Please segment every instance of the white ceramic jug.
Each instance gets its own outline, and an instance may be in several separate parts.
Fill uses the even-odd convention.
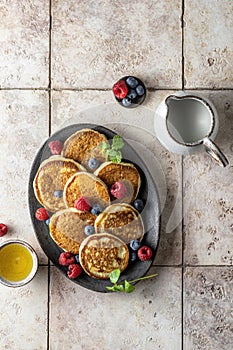
[[[184,155],[191,154],[202,151],[206,151],[209,155],[217,161],[219,165],[225,167],[228,163],[228,161],[223,153],[213,141],[215,139],[218,129],[219,123],[218,118],[218,114],[213,104],[209,100],[198,95],[181,91],[167,97],[161,102],[156,111],[154,121],[154,127],[156,135],[159,140],[169,151]]]

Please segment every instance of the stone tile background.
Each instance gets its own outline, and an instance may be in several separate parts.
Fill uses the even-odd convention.
[[[62,350],[66,348],[82,350],[112,349],[199,350],[230,350],[233,342],[233,312],[232,308],[233,252],[233,76],[233,5],[231,0],[183,0],[161,2],[149,0],[125,2],[105,0],[100,2],[90,1],[32,0],[28,1],[2,0],[0,6],[0,120],[1,155],[0,162],[0,221],[9,225],[9,234],[1,239],[16,238],[24,239],[33,245],[38,253],[40,268],[34,280],[28,285],[19,289],[10,289],[1,285],[0,348],[14,350]],[[158,277],[138,284],[132,295],[115,294],[109,295],[97,294],[79,287],[60,274],[56,268],[48,263],[47,258],[38,244],[30,222],[27,200],[28,175],[37,150],[51,133],[70,123],[91,122],[108,126],[120,133],[133,145],[145,160],[158,187],[162,207],[161,220],[161,237],[158,252],[150,272],[158,272]],[[229,159],[230,165],[225,169],[220,168],[205,154],[182,157],[166,150],[155,137],[153,126],[155,110],[162,99],[175,90],[181,89],[196,91],[212,100],[219,114],[220,128],[216,141]],[[110,89],[116,79],[130,74],[140,77],[149,89],[146,101],[137,109],[129,111],[116,105]]]

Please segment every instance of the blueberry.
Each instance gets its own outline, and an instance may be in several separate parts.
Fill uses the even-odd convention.
[[[93,158],[91,158],[88,163],[88,166],[92,169],[96,169],[99,165],[99,161],[97,159]]]
[[[127,97],[125,97],[122,101],[122,105],[125,107],[129,107],[131,104],[131,99]]]
[[[80,263],[79,254],[76,254],[74,257],[77,263]]]
[[[144,206],[143,201],[140,199],[136,199],[133,204],[135,208],[136,209],[140,212],[143,210]]]
[[[137,94],[135,90],[130,90],[127,96],[128,98],[132,99],[136,98]]]
[[[139,96],[142,96],[145,92],[145,91],[142,85],[140,85],[136,87],[136,91]]]
[[[132,88],[134,88],[138,85],[138,81],[133,77],[128,77],[126,80],[126,82],[128,85],[129,86]]]
[[[99,215],[102,211],[103,210],[101,206],[98,204],[95,205],[94,204],[91,210],[91,213],[94,215]]]
[[[130,248],[134,251],[136,251],[140,248],[141,244],[139,240],[135,239],[136,240],[132,240],[130,243]]]
[[[85,234],[89,236],[90,235],[94,234],[95,231],[94,226],[90,225],[87,225],[84,230]]]
[[[63,194],[63,191],[61,190],[55,190],[54,192],[54,196],[58,198],[62,198]]]
[[[50,222],[50,218],[45,221],[45,222],[48,226]]]
[[[130,254],[130,261],[133,262],[137,260],[137,253],[134,251],[133,250]]]

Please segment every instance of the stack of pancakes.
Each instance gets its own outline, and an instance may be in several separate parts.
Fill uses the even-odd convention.
[[[140,174],[134,165],[130,163],[120,163],[106,162],[101,150],[101,142],[108,142],[105,135],[90,129],[82,129],[69,137],[64,144],[61,156],[52,156],[41,164],[34,179],[34,190],[36,198],[42,206],[52,213],[49,224],[50,234],[55,243],[61,248],[74,254],[79,254],[80,263],[87,274],[98,279],[108,279],[111,271],[118,268],[122,271],[127,267],[129,260],[129,253],[128,244],[135,239],[142,240],[144,233],[143,222],[139,213],[131,204],[136,199],[141,183]],[[103,209],[101,213],[97,215],[75,209],[75,201],[83,196],[91,207],[98,205]],[[116,199],[110,193],[111,186],[118,181],[123,182],[127,190],[127,194],[124,198]],[[97,159],[100,166],[94,171],[88,167],[88,161],[92,158]],[[93,226],[95,233],[89,236],[85,235],[85,227],[89,225]]]

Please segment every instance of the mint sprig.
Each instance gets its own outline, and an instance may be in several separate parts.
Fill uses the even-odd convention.
[[[110,160],[115,163],[120,163],[122,158],[122,155],[121,150],[124,146],[124,142],[120,135],[114,135],[113,140],[112,138],[112,143],[111,147],[110,144],[106,142],[102,142],[101,147],[101,151],[104,156],[105,154],[106,160],[106,161]]]
[[[110,282],[114,285],[110,286],[107,286],[106,289],[110,290],[108,291],[119,292],[123,292],[130,293],[134,291],[135,290],[135,286],[131,283],[134,283],[140,280],[143,280],[155,277],[159,274],[154,274],[147,276],[146,276],[129,281],[126,280],[125,279],[123,284],[117,284],[121,274],[120,269],[114,269],[110,274]]]

